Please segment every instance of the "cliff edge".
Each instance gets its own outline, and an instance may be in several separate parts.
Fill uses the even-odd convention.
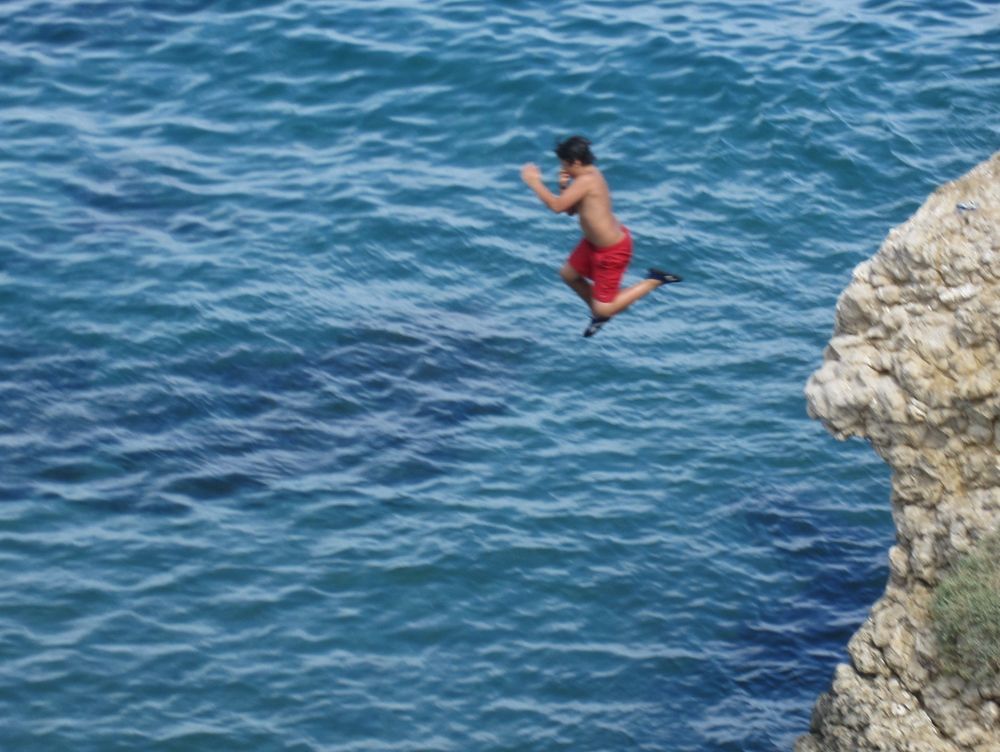
[[[809,733],[796,741],[795,752],[1000,752],[1000,681],[969,683],[940,669],[929,612],[934,589],[955,561],[1000,525],[1000,152],[960,179],[938,188],[910,220],[892,230],[875,256],[859,265],[837,303],[834,335],[825,351],[823,365],[811,376],[805,390],[809,413],[838,438],[866,437],[892,470],[891,508],[898,536],[889,553],[890,576],[886,589],[848,645],[850,663],[837,666],[831,689],[816,702]]]

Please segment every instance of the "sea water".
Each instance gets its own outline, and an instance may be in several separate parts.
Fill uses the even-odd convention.
[[[941,183],[957,177],[1000,147],[1000,3],[898,0],[653,2],[608,1],[3,0],[0,7],[0,741],[2,750],[345,750],[638,750],[751,752],[789,749],[885,579],[892,536],[888,470],[863,442],[839,444],[806,416],[802,388],[832,331],[835,301],[856,266]],[[653,293],[587,341],[587,311],[556,274],[580,234],[573,219],[548,213],[518,178],[521,165],[532,160],[555,185],[554,141],[578,133],[588,136],[636,244],[629,284],[655,264],[685,278]]]

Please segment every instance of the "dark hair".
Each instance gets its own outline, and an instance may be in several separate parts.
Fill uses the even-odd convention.
[[[584,165],[588,165],[592,164],[596,161],[594,156],[590,150],[590,141],[580,135],[570,137],[556,145],[555,152],[558,158],[563,161],[571,163],[575,162],[579,162]]]

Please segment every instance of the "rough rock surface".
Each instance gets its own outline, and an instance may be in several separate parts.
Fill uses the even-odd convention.
[[[973,685],[939,671],[928,611],[936,584],[957,558],[1000,525],[1000,152],[965,176],[936,190],[909,221],[891,231],[876,255],[858,266],[837,304],[835,332],[825,352],[823,366],[812,375],[805,389],[809,413],[839,438],[865,437],[892,469],[892,511],[897,530],[897,542],[889,551],[890,576],[885,592],[847,646],[851,662],[837,667],[831,689],[816,702],[809,734],[796,741],[795,752],[1000,752],[1000,681],[991,686]]]

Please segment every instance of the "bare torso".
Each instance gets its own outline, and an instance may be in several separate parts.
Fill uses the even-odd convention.
[[[585,237],[598,247],[610,246],[619,242],[624,235],[621,225],[613,214],[610,192],[607,184],[600,171],[595,167],[591,166],[584,175],[580,175],[577,179],[588,181],[588,189],[581,200],[575,205],[574,210],[578,215],[580,225]]]

